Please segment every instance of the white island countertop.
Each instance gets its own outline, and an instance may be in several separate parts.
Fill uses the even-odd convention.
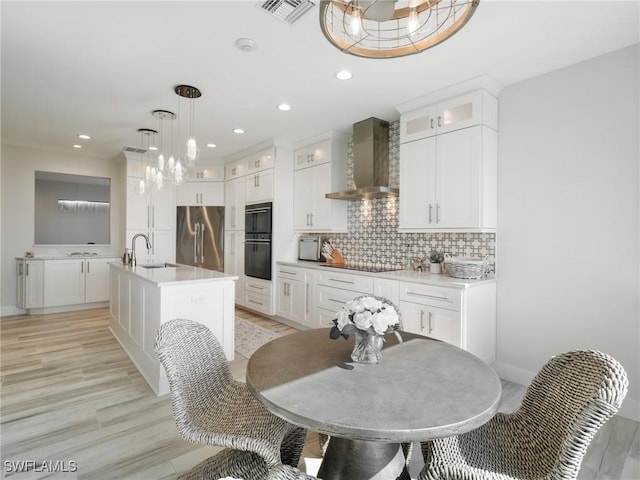
[[[130,273],[157,286],[165,286],[177,284],[183,284],[209,282],[234,281],[238,279],[238,276],[226,274],[222,272],[191,266],[180,264],[170,264],[177,266],[172,266],[161,268],[146,268],[140,264],[133,267],[124,265],[120,262],[112,262],[110,265],[114,268]]]
[[[306,268],[347,273],[401,281],[426,284],[426,285],[443,286],[461,289],[465,289],[473,286],[496,282],[495,278],[492,274],[486,278],[480,279],[465,279],[452,277],[446,273],[438,274],[432,274],[427,271],[400,270],[396,270],[381,272],[372,272],[332,267],[328,266],[323,262],[301,261],[278,261],[277,264]]]

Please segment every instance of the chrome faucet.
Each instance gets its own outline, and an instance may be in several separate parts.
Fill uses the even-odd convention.
[[[129,260],[129,265],[132,266],[136,266],[135,245],[135,241],[138,237],[143,236],[146,241],[146,246],[147,250],[151,250],[151,244],[149,239],[147,235],[145,234],[140,233],[133,236],[132,241],[131,254]]]

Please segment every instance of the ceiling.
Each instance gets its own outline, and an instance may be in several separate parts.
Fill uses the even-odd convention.
[[[189,103],[172,92],[176,84],[192,84],[202,90],[202,97],[194,101],[196,135],[204,158],[219,159],[272,138],[291,143],[334,129],[350,132],[352,123],[373,116],[391,121],[400,117],[394,106],[439,89],[487,73],[504,86],[639,42],[639,1],[482,1],[473,17],[461,31],[445,42],[420,54],[394,59],[362,59],[341,52],[327,42],[320,30],[316,5],[293,25],[285,23],[257,7],[258,1],[235,1],[43,2],[1,1],[1,76],[2,142],[72,153],[74,143],[83,143],[82,154],[113,159],[125,146],[141,146],[137,128],[159,128],[159,121],[150,114],[154,109],[180,110],[182,121],[164,122],[165,149],[169,148],[169,127],[186,132]],[[236,38],[254,38],[259,48],[248,54],[235,47]],[[338,81],[332,74],[346,68],[354,74],[350,81]],[[282,112],[275,108],[281,102],[292,104],[292,111]],[[77,140],[80,132],[93,136],[89,141]],[[242,136],[231,132],[237,126],[247,131]],[[205,149],[206,142],[216,143],[217,149]]]

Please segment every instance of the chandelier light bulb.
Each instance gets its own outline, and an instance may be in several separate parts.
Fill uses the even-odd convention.
[[[406,31],[408,35],[414,35],[417,31],[419,27],[419,21],[417,12],[415,8],[413,9],[412,9],[409,15],[406,26]]]
[[[144,177],[147,182],[150,182],[152,178],[152,173],[150,164],[145,167],[145,173]]]
[[[351,17],[349,27],[350,32],[353,37],[357,37],[360,35],[362,23],[361,18],[360,9],[354,7],[351,13]]]
[[[165,159],[163,154],[161,153],[160,153],[157,159],[157,167],[159,171],[164,171],[165,169]]]
[[[172,154],[168,159],[167,164],[167,168],[170,173],[173,173],[176,165],[175,159]]]
[[[198,158],[200,152],[198,147],[194,136],[190,136],[186,143],[186,151],[185,158],[187,165],[192,166]]]
[[[178,160],[175,165],[173,177],[173,182],[177,185],[184,183],[184,170],[181,163],[179,159]]]
[[[155,180],[154,184],[157,190],[158,190],[162,189],[164,185],[163,180],[164,182],[163,176],[161,171],[158,171],[156,174]]]

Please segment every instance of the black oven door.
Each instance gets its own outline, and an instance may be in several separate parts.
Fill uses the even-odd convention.
[[[263,235],[258,234],[254,235],[246,235],[245,242],[245,261],[244,272],[246,276],[268,280],[272,279],[271,258],[271,240],[270,235]]]
[[[272,206],[271,202],[249,205],[245,206],[245,234],[269,233],[270,234],[272,230]]]

